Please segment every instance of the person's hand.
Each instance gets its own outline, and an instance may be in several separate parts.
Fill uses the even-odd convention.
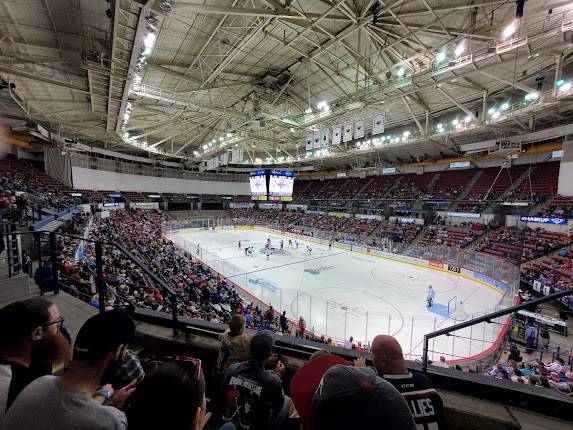
[[[283,363],[279,360],[277,363],[277,364],[274,371],[278,376],[282,377],[282,376],[286,370],[286,369]]]
[[[103,395],[99,394],[96,392],[92,397],[95,401],[101,405],[102,404],[108,400]],[[98,391],[102,390],[106,390],[110,392],[113,397],[114,392],[113,388],[111,384],[106,384],[98,389]]]
[[[131,396],[131,394],[135,391],[138,381],[139,380],[135,379],[127,385],[118,390],[116,390],[111,398],[107,404],[115,407],[119,409],[123,408],[127,399]]]
[[[367,367],[366,365],[366,361],[364,357],[360,357],[354,360],[354,367]]]

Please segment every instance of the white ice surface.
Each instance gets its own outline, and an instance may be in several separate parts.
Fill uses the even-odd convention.
[[[334,247],[330,250],[325,246],[299,239],[298,249],[288,247],[289,237],[257,230],[219,229],[215,232],[189,228],[174,234],[185,239],[194,256],[199,242],[203,261],[265,303],[271,303],[276,310],[286,310],[288,318],[297,319],[301,314],[307,322],[307,328],[338,340],[353,336],[354,341],[368,342],[378,334],[391,334],[399,340],[406,356],[416,358],[421,355],[423,334],[452,325],[457,321],[447,316],[447,303],[452,298],[463,303],[464,313],[477,316],[493,310],[502,297],[500,293],[477,282],[449,273],[416,266],[362,253],[348,251]],[[449,359],[456,359],[476,354],[489,347],[499,333],[500,325],[484,323],[455,332],[455,336],[442,336],[430,342],[430,359],[444,355]],[[271,255],[268,262],[263,249],[268,237],[275,248],[279,248],[280,239],[284,241],[285,255]],[[426,292],[429,284],[436,290],[435,309],[429,310],[426,306]],[[242,247],[255,246],[254,257],[248,257],[237,247],[240,239]],[[305,255],[306,244],[312,248],[312,255]]]

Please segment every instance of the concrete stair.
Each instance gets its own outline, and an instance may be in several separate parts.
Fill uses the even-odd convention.
[[[460,201],[463,201],[467,196],[475,184],[479,179],[483,173],[483,171],[479,170],[478,170],[462,192],[452,204],[448,210],[453,211],[458,208],[457,207]]]

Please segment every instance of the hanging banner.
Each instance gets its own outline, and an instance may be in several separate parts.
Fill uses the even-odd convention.
[[[379,134],[384,133],[385,129],[385,112],[380,112],[373,115],[373,127],[372,134],[375,135]]]
[[[364,138],[365,133],[364,126],[364,121],[365,120],[361,119],[355,121],[354,136],[355,140],[356,139]]]
[[[332,144],[334,145],[338,145],[341,143],[341,139],[342,127],[340,126],[335,126],[333,129],[333,135]]]
[[[329,129],[327,128],[323,128],[321,131],[321,145],[323,148],[328,146],[329,142]]]
[[[321,146],[321,139],[320,132],[321,131],[317,130],[313,132],[313,148],[315,149],[319,149]]]
[[[312,150],[313,146],[313,136],[311,132],[307,137],[306,142],[306,149],[307,151]]]
[[[228,164],[228,154],[229,153],[225,152],[221,154],[220,154],[219,158],[219,162],[221,166],[224,166]]]
[[[231,162],[234,163],[241,163],[243,160],[243,148],[241,147],[233,147],[231,151]]]
[[[344,127],[344,131],[343,140],[344,142],[348,142],[352,141],[353,131],[353,124],[349,123],[351,124],[346,124]]]

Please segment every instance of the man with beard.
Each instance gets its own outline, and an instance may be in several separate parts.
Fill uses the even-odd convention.
[[[0,341],[0,424],[16,397],[26,386],[39,377],[52,373],[52,365],[64,362],[69,359],[70,351],[68,341],[60,331],[63,321],[56,305],[43,298],[39,297],[12,303],[0,309],[0,325],[3,331]]]
[[[120,390],[114,392],[111,385],[100,387],[100,382],[106,370],[124,357],[129,344],[135,339],[135,325],[128,315],[120,311],[112,310],[92,316],[84,323],[77,336],[73,351],[73,359],[62,377],[46,376],[39,378],[31,383],[19,394],[4,419],[1,430],[105,430],[109,429],[122,430],[127,428],[127,420],[125,414],[119,410],[134,390],[135,381]]]

